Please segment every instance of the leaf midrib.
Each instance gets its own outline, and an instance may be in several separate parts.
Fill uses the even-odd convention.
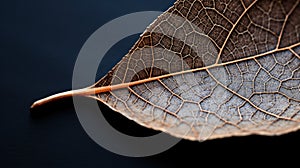
[[[293,51],[292,50],[292,48],[300,46],[300,42],[293,45],[290,45],[290,46],[272,50],[267,52],[266,52],[256,55],[235,60],[226,62],[224,63],[216,63],[208,66],[182,71],[172,73],[144,79],[136,81],[124,83],[117,84],[108,86],[98,87],[94,87],[94,85],[85,89],[91,89],[91,91],[87,91],[88,93],[84,95],[90,95],[90,93],[98,94],[101,93],[116,90],[126,88],[137,85],[166,78],[170,77],[184,74],[189,73],[197,72],[198,71],[205,70],[217,67],[224,66],[249,60],[257,58],[262,57],[279,52],[289,50]],[[291,53],[295,54],[294,52]]]

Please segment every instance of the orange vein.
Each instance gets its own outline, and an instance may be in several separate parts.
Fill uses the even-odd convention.
[[[229,38],[232,33],[239,22],[250,8],[257,2],[257,0],[255,1],[247,7],[244,11],[233,26],[227,36],[219,52],[218,56],[216,60],[216,64],[219,62],[220,58],[225,46],[226,45]]]
[[[282,27],[280,33],[279,38],[278,36],[278,41],[276,47],[276,48],[280,48],[279,47],[281,41],[281,38],[283,34],[283,31],[286,25],[286,23],[289,17],[293,12],[298,5],[299,3],[299,1],[297,1],[295,5],[294,5],[290,11],[286,16]]]
[[[240,59],[227,62],[223,63],[215,64],[204,67],[197,68],[173,73],[145,79],[131,82],[118,84],[109,86],[99,87],[95,88],[89,87],[77,90],[74,90],[56,94],[37,101],[30,108],[34,108],[50,102],[69,97],[76,96],[87,96],[115,90],[126,88],[137,85],[157,80],[183,74],[188,73],[204,70],[216,67],[229,65],[231,64],[249,60],[256,58],[261,57],[281,51],[288,50],[292,51],[295,55],[295,52],[293,52],[292,48],[299,46],[300,46],[300,42],[295,44],[291,46],[273,50],[253,56]]]

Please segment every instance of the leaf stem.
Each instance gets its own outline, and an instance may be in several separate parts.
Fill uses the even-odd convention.
[[[97,90],[94,88],[88,88],[90,87],[86,88],[75,90],[68,91],[60,93],[55,94],[45,98],[41,99],[37,101],[32,104],[31,109],[39,107],[49,103],[57,101],[63,99],[69,98],[73,96],[82,96],[93,95],[97,93],[98,92],[104,92],[110,89],[106,87],[100,88],[102,89],[98,88]]]
[[[50,96],[39,100],[34,102],[31,106],[31,109],[36,108],[42,106],[51,102],[57,101],[63,99],[68,98],[73,96],[75,91],[68,91],[64,92],[56,94]]]

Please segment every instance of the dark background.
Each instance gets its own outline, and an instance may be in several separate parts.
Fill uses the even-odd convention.
[[[219,165],[226,166],[258,166],[264,163],[270,166],[271,163],[293,164],[299,165],[300,131],[280,136],[271,137],[261,136],[236,137],[199,142],[192,142],[183,140],[171,149],[158,155],[142,158],[133,158],[116,155],[102,148],[93,142],[83,130],[70,103],[66,104],[54,109],[48,107],[49,114],[36,117],[30,115],[29,108],[34,101],[45,96],[61,91],[71,89],[71,83],[73,67],[79,51],[89,36],[102,25],[115,18],[129,13],[148,10],[163,11],[173,4],[174,0],[92,0],[88,1],[78,0],[19,0],[6,2],[1,1],[0,8],[1,23],[0,30],[0,42],[1,56],[0,67],[1,79],[0,146],[0,167],[155,167],[177,167],[181,164],[193,164],[199,167]],[[139,135],[153,134],[153,131],[139,127],[118,114],[114,113],[104,106],[100,105],[102,110],[110,122],[121,131]],[[106,58],[116,62],[127,52],[137,39],[138,35],[125,38],[107,53]],[[112,65],[104,62],[99,69],[99,77],[105,74]]]

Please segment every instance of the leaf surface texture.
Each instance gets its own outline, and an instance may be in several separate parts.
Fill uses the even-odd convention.
[[[273,135],[286,133],[299,129],[300,125],[300,11],[299,0],[272,1],[268,0],[253,1],[249,0],[228,0],[211,1],[199,0],[179,0],[149,26],[129,52],[109,73],[95,84],[94,88],[119,85],[123,87],[95,95],[94,98],[110,106],[114,110],[144,126],[163,131],[175,136],[192,140],[202,140],[234,136],[239,136],[252,134]]]

